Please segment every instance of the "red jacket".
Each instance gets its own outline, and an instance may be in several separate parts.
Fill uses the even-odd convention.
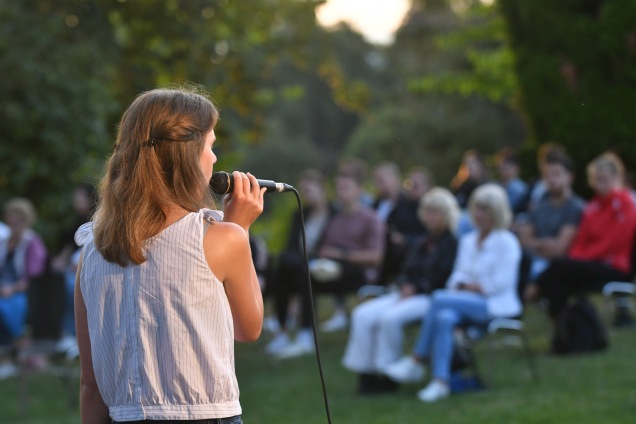
[[[630,273],[632,267],[631,260],[636,224],[636,206],[628,190],[621,189],[613,191],[604,197],[596,196],[585,206],[578,231],[568,254],[572,259],[601,261],[624,273]]]

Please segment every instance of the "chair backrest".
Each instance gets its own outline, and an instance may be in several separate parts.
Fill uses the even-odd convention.
[[[532,256],[529,252],[522,248],[522,256],[519,265],[519,269],[517,285],[517,294],[519,298],[523,304],[524,292],[526,287],[530,280],[530,276],[532,261]]]

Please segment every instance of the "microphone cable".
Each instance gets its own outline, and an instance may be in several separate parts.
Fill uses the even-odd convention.
[[[297,190],[292,186],[287,184],[266,180],[258,180],[259,184],[264,184],[268,192],[283,192],[292,191],[296,197],[301,225],[302,247],[306,280],[308,292],[311,315],[311,320],[315,350],[325,407],[328,423],[331,424],[331,419],[329,405],[320,352],[316,324],[316,317],[313,292],[309,270],[309,264],[306,241],[304,217],[301,199]],[[230,173],[220,171],[213,174],[209,185],[213,192],[220,195],[224,195],[233,191],[233,179]]]
[[[316,316],[315,312],[313,291],[310,277],[306,241],[304,218],[302,204],[299,193],[295,188],[291,187],[289,191],[293,192],[297,200],[299,213],[300,214],[302,243],[306,280],[308,291],[310,308],[311,310],[311,319],[316,356],[321,383],[326,414],[328,423],[332,424],[330,413],[327,391],[323,371],[319,347],[318,336],[318,332],[316,328]]]

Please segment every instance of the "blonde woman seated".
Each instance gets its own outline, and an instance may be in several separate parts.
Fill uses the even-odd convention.
[[[448,190],[441,188],[434,188],[422,197],[418,210],[418,217],[426,228],[426,234],[419,242],[415,244],[406,260],[398,277],[399,291],[360,304],[353,310],[349,338],[343,361],[345,367],[359,374],[359,393],[364,394],[393,390],[397,388],[397,383],[384,377],[382,373],[385,367],[398,359],[402,351],[404,325],[423,319],[430,306],[430,294],[433,290],[443,287],[452,270],[457,246],[457,241],[454,233],[459,215],[459,209],[456,199]]]
[[[478,187],[470,198],[469,207],[475,230],[461,237],[453,271],[447,283],[447,289],[437,291],[433,294],[430,308],[412,353],[386,368],[386,374],[396,382],[418,382],[425,378],[425,362],[431,365],[432,379],[428,386],[418,392],[418,399],[427,402],[433,402],[450,395],[449,382],[454,345],[453,331],[459,325],[485,325],[495,317],[514,317],[521,313],[522,307],[517,291],[518,272],[522,253],[516,237],[507,229],[511,220],[511,213],[504,189],[491,183]]]

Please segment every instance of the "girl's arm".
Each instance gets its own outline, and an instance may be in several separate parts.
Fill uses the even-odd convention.
[[[204,239],[204,248],[209,266],[219,280],[223,282],[230,306],[234,324],[235,340],[246,342],[255,341],[260,336],[263,319],[263,302],[261,290],[252,259],[248,235],[242,228],[235,224],[226,222],[219,222],[211,225]]]
[[[243,174],[236,171],[233,173],[234,189],[231,195],[225,199],[225,220],[231,222],[220,222],[210,225],[204,239],[204,248],[208,265],[219,280],[223,282],[230,306],[234,325],[235,339],[239,341],[255,341],[261,334],[263,318],[263,300],[260,286],[252,259],[248,233],[251,225],[262,212],[264,188],[259,188],[257,181],[251,174]]]

